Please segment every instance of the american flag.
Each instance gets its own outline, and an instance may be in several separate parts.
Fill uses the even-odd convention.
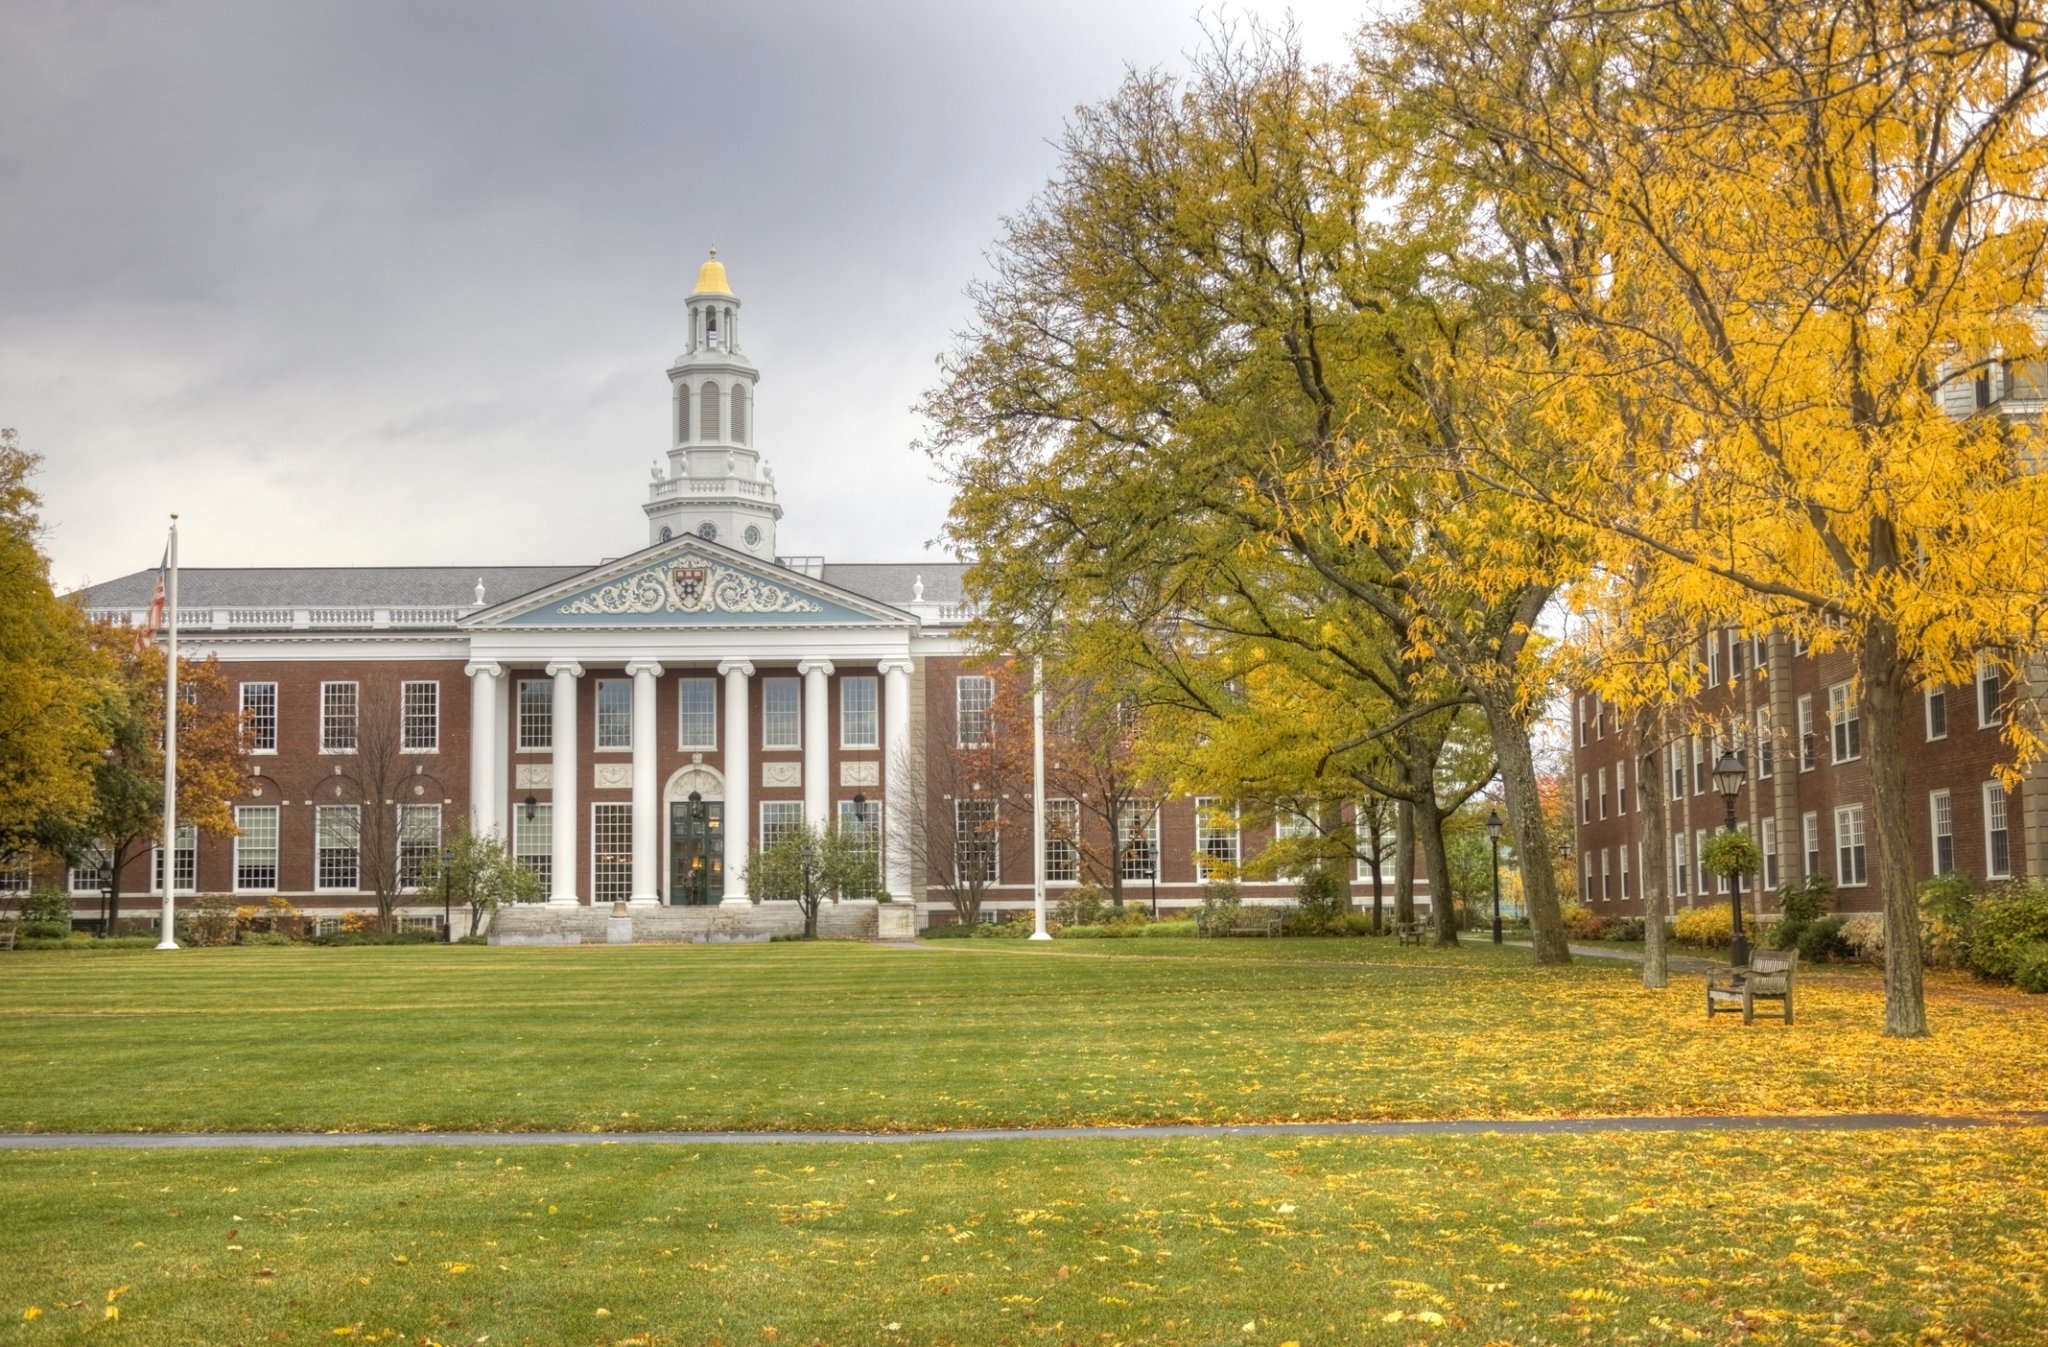
[[[136,647],[138,653],[154,645],[158,634],[163,628],[165,622],[166,582],[168,567],[168,547],[158,570],[153,597],[145,620],[137,632]]]

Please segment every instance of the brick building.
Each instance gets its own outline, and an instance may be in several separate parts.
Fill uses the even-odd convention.
[[[232,838],[180,833],[173,873],[180,892],[231,893],[251,903],[279,895],[316,914],[368,908],[362,849],[367,811],[387,811],[402,884],[459,819],[498,835],[543,878],[551,906],[744,904],[747,857],[795,823],[858,822],[878,838],[884,888],[942,922],[951,914],[911,844],[911,812],[969,808],[964,800],[913,797],[911,762],[930,757],[935,733],[965,744],[987,733],[992,681],[968,664],[958,564],[851,565],[777,554],[775,477],[754,446],[756,369],[738,343],[739,302],[714,254],[688,303],[689,344],[669,367],[673,439],[642,503],[648,545],[612,560],[551,566],[183,569],[179,641],[187,659],[217,656],[250,729]],[[1092,854],[1117,856],[1129,891],[1176,908],[1198,897],[1201,866],[1255,852],[1267,839],[1218,826],[1189,800],[1171,800],[1128,819],[1115,847],[1104,836]],[[994,911],[1029,907],[1033,882],[1028,827],[952,863],[992,867]],[[156,575],[141,571],[86,589],[83,600],[96,618],[141,622]],[[121,877],[129,916],[154,914],[163,878],[153,854]],[[1052,896],[1089,879],[1071,842],[1056,835],[1046,850]],[[67,876],[82,919],[98,911],[108,876],[90,863]],[[1284,899],[1292,884],[1248,885],[1252,898]],[[1108,833],[1064,800],[1047,811]]]

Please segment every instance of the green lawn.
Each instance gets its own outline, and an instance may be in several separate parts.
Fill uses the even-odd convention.
[[[2048,1041],[2042,999],[1963,983],[1936,987],[1931,1041],[1882,1040],[1879,985],[1870,975],[1809,978],[1796,1026],[1703,1019],[1697,979],[1644,993],[1632,966],[1590,959],[1562,971],[1530,968],[1525,950],[1400,948],[1385,940],[1128,941],[962,941],[907,951],[848,943],[547,949],[431,947],[14,953],[0,957],[0,1130],[906,1128],[1150,1121],[1906,1110],[1972,1114],[2047,1107]]]
[[[2048,1339],[2048,1197],[2038,1159],[2048,1133],[2017,1130],[1867,1135],[1790,1134],[1137,1143],[1133,1141],[782,1147],[623,1147],[0,1154],[0,1343],[254,1344],[276,1342],[746,1344],[1328,1344],[2041,1342]]]

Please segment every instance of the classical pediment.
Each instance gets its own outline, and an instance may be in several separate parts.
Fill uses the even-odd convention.
[[[504,603],[467,619],[465,626],[524,628],[618,626],[677,627],[909,623],[909,615],[792,571],[764,563],[702,539],[688,538],[665,543]]]

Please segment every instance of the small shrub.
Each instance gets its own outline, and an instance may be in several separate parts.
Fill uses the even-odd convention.
[[[1842,930],[1842,936],[1853,957],[1866,961],[1876,961],[1881,959],[1884,946],[1884,926],[1881,918],[1867,915],[1858,915],[1848,919]]]
[[[972,938],[974,932],[971,924],[957,921],[941,925],[936,924],[927,928],[922,934],[925,939],[957,939]]]
[[[1975,928],[1969,945],[1971,966],[1983,977],[2009,982],[2015,978],[2023,945],[2048,940],[2048,887],[2034,881],[2006,885],[1977,902]]]
[[[1344,919],[1349,913],[1350,900],[1348,886],[1340,873],[1332,868],[1318,866],[1307,871],[1297,885],[1290,934],[1314,935],[1334,931],[1342,933]]]
[[[1584,906],[1566,899],[1561,905],[1561,914],[1568,937],[1583,940],[1595,940],[1611,938],[1612,923],[1610,919],[1599,915]],[[1485,924],[1491,924],[1488,917]]]
[[[1021,920],[1017,914],[992,922],[975,923],[972,927],[972,938],[985,938],[1028,939],[1035,928],[1035,917],[1029,914],[1021,914]]]
[[[1619,917],[1610,919],[1609,933],[1607,938],[1619,941],[1641,941],[1645,939],[1646,931],[1645,918],[1638,917]]]
[[[1781,887],[1778,895],[1781,920],[1785,922],[1810,923],[1822,917],[1832,905],[1833,884],[1830,878],[1823,874],[1814,874],[1797,883],[1789,883]]]
[[[1084,884],[1070,891],[1057,902],[1049,919],[1065,926],[1098,924],[1102,919],[1106,904],[1100,889],[1091,884]]]
[[[488,936],[484,934],[471,934],[459,938],[452,943],[462,945],[488,945]]]
[[[288,936],[273,931],[255,930],[244,930],[239,935],[235,943],[245,946],[291,946],[297,943]]]
[[[2014,982],[2019,989],[2031,994],[2048,994],[2048,942],[2034,941],[2022,946],[2019,951],[2015,963]]]
[[[1078,925],[1070,927],[1063,927],[1058,933],[1058,938],[1067,939],[1097,939],[1106,938],[1108,934],[1107,929],[1104,925],[1097,924],[1093,925]]]
[[[1226,928],[1233,922],[1242,904],[1240,889],[1234,884],[1217,882],[1204,885],[1202,902],[1196,910],[1196,917],[1207,930],[1215,931]]]
[[[1977,895],[1972,877],[1961,872],[1953,873],[1923,882],[1918,889],[1921,917],[1923,962],[1932,967],[1953,968],[1969,967],[1972,962],[1971,949],[1976,923]]]
[[[46,940],[61,940],[71,935],[72,929],[69,922],[41,921],[22,921],[15,929],[19,940],[41,939]]]
[[[1828,916],[1807,924],[1797,939],[1796,948],[1801,958],[1813,962],[1824,962],[1834,959],[1851,957],[1852,951],[1842,932],[1848,921],[1840,916]]]
[[[1196,924],[1192,917],[1162,920],[1151,923],[1134,933],[1144,938],[1193,938],[1199,933]]]
[[[348,930],[344,929],[315,937],[312,944],[328,947],[440,944],[442,940],[440,933],[430,930],[414,930],[391,932],[375,930]]]
[[[1352,936],[1367,936],[1373,934],[1372,920],[1369,915],[1362,913],[1350,913],[1345,916],[1343,933]]]
[[[769,943],[789,942],[794,941],[799,942],[803,940],[803,932],[787,932],[770,934]]]
[[[236,906],[230,896],[222,894],[199,895],[190,905],[185,923],[188,943],[200,946],[222,946],[235,944],[237,932]]]
[[[68,933],[72,921],[74,909],[71,896],[60,888],[44,885],[35,887],[21,899],[19,911],[20,922],[56,925]]]
[[[350,911],[343,914],[340,923],[340,931],[344,933],[357,933],[374,932],[379,929],[379,919],[375,912]]]
[[[1717,904],[1708,906],[1682,909],[1676,914],[1672,924],[1672,935],[1675,942],[1682,945],[1710,948],[1727,947],[1731,941],[1731,921],[1728,906]],[[1754,918],[1746,911],[1743,916],[1745,932],[1754,936]]]

